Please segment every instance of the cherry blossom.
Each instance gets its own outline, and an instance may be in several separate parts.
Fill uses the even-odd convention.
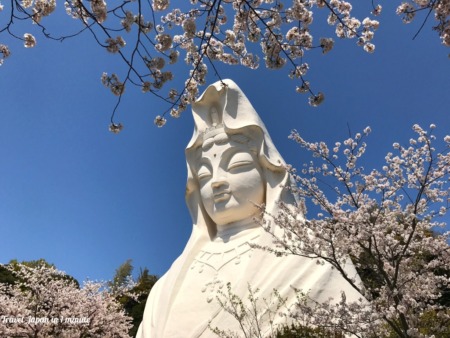
[[[25,48],[31,48],[35,47],[36,43],[36,40],[34,36],[28,33],[24,34],[24,44]]]
[[[353,7],[351,2],[340,0],[255,1],[241,0],[191,1],[189,7],[164,0],[154,0],[150,2],[128,1],[107,4],[104,0],[89,1],[89,6],[80,0],[65,1],[66,12],[73,18],[79,20],[82,26],[92,33],[98,42],[105,41],[105,50],[119,55],[126,63],[129,69],[118,86],[108,86],[119,99],[123,95],[125,86],[133,84],[167,102],[168,108],[161,116],[167,113],[175,117],[184,110],[184,106],[195,100],[199,92],[196,87],[204,85],[211,69],[215,69],[214,63],[219,62],[231,65],[239,65],[253,69],[259,68],[261,59],[268,69],[286,69],[296,83],[294,87],[298,93],[309,93],[309,103],[315,107],[323,101],[324,94],[314,90],[307,78],[307,73],[298,71],[305,63],[307,57],[319,48],[326,54],[331,52],[335,42],[331,36],[318,39],[312,35],[311,27],[321,22],[315,18],[317,11],[327,11],[327,23],[335,28],[337,38],[352,39],[368,53],[375,52],[375,32],[381,23],[369,15],[379,16],[383,7],[375,3],[368,16],[360,18],[353,15]],[[448,27],[449,1],[432,1],[417,0],[400,4],[396,12],[407,23],[412,21],[419,10],[429,9],[433,12],[438,23],[435,27],[445,45],[450,45],[450,31]],[[182,60],[192,69],[186,73],[186,87],[177,90],[178,96],[174,101],[171,95],[161,95],[161,91],[173,77],[170,69],[161,72],[162,67],[146,72],[147,66],[159,63],[166,59],[168,67]],[[17,0],[14,5],[23,15],[23,19],[31,18],[35,23],[41,24],[42,18],[54,12],[56,0]],[[125,40],[129,41],[133,47],[124,52]],[[120,31],[130,35],[125,38],[116,34]],[[146,21],[143,14],[150,15],[154,20]],[[260,45],[259,53],[254,47],[255,43]],[[31,40],[27,40],[26,47],[32,46]],[[15,16],[14,8],[9,8]],[[6,53],[2,53],[4,61]]]
[[[117,123],[111,123],[109,126],[109,131],[113,132],[113,133],[117,134],[122,131],[123,127],[124,126],[120,123],[116,124]]]
[[[110,293],[105,283],[89,281],[85,282],[81,288],[76,281],[57,269],[44,265],[32,267],[16,263],[3,266],[17,278],[14,284],[0,283],[0,336],[5,337],[15,336],[40,338],[58,336],[65,337],[102,336],[129,337],[128,332],[131,326],[131,318],[127,317],[121,306],[116,299],[117,293]],[[125,292],[125,289],[119,291]]]
[[[155,119],[154,123],[159,127],[163,127],[165,125],[166,121],[166,119],[165,118],[158,115]]]
[[[450,319],[448,309],[440,303],[442,295],[447,292],[450,281],[449,271],[444,268],[450,266],[450,248],[448,244],[450,233],[442,230],[445,225],[440,219],[447,213],[450,203],[450,136],[444,136],[445,149],[437,153],[434,143],[438,141],[432,133],[436,126],[432,124],[428,132],[418,125],[412,126],[416,136],[406,145],[396,141],[393,145],[393,151],[388,153],[381,169],[374,169],[366,173],[360,162],[366,150],[365,139],[371,131],[369,127],[342,142],[337,142],[330,149],[324,142],[307,142],[294,130],[290,137],[313,155],[314,161],[305,164],[299,172],[288,166],[299,187],[292,189],[302,201],[297,210],[283,206],[280,215],[272,215],[274,223],[284,230],[282,235],[274,238],[275,249],[271,247],[263,248],[279,255],[290,254],[305,256],[332,264],[350,284],[370,301],[373,322],[363,322],[356,332],[361,332],[363,338],[371,329],[379,336],[393,334],[399,337],[426,337],[418,333],[425,325],[430,335],[440,336],[446,332],[445,322]],[[344,267],[350,256],[364,283],[364,287],[359,286],[352,277],[346,275]],[[423,319],[429,316],[435,316],[434,320],[425,324]],[[333,186],[334,196],[324,191]],[[306,223],[296,216],[306,214]],[[313,210],[313,214],[307,213],[306,206]],[[270,223],[264,225],[270,231]]]
[[[10,51],[6,45],[0,44],[0,55],[1,53],[0,62],[0,67],[3,64],[4,60],[5,59],[10,56]]]
[[[166,0],[109,2],[105,0],[94,0],[86,2],[79,0],[66,0],[64,4],[67,14],[80,22],[80,31],[69,36],[89,32],[99,44],[109,52],[116,54],[126,65],[127,69],[124,74],[117,74],[124,80],[116,81],[112,78],[107,87],[118,97],[114,115],[127,86],[134,85],[144,92],[152,94],[167,103],[167,110],[155,114],[164,117],[166,113],[176,117],[198,97],[199,87],[205,85],[211,75],[221,77],[215,64],[239,65],[253,70],[263,65],[270,69],[282,69],[294,82],[293,91],[307,94],[309,105],[319,106],[325,96],[310,82],[304,65],[315,67],[309,60],[320,50],[323,54],[331,54],[335,41],[333,36],[319,37],[313,35],[315,25],[331,25],[339,39],[353,39],[356,45],[368,53],[376,53],[376,31],[381,24],[375,17],[382,19],[382,6],[373,2],[367,9],[367,14],[360,10],[354,15],[353,2],[342,0],[301,0],[285,1],[255,0],[192,0],[188,5]],[[44,17],[55,13],[56,0],[14,0],[10,4],[2,6],[5,17],[9,16],[0,32],[6,32],[16,37],[22,34],[15,34],[14,20],[31,21],[40,26],[46,37],[50,37],[44,26]],[[410,23],[424,10],[434,15],[433,29],[438,33],[443,45],[450,46],[449,0],[414,0],[398,4],[396,11],[405,23]],[[165,85],[174,78],[172,71],[181,60],[189,69],[184,74],[185,88],[177,88],[178,95],[175,99],[167,93],[173,88]],[[2,63],[9,54],[8,46],[2,45]],[[25,46],[30,47],[35,44],[31,38],[25,38]],[[70,36],[55,38],[51,39],[64,40]],[[126,40],[129,45],[124,49]],[[326,15],[318,15],[320,11]]]

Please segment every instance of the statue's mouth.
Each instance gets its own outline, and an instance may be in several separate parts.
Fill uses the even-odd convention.
[[[228,200],[231,195],[231,192],[229,190],[225,190],[218,193],[214,194],[214,201],[215,203],[222,202]]]

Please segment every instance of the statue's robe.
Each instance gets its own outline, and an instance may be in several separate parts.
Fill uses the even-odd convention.
[[[170,269],[156,284],[152,290],[146,306],[144,317],[137,338],[176,338],[217,337],[208,326],[242,334],[239,322],[222,308],[216,297],[219,296],[223,301],[228,293],[227,283],[230,283],[232,293],[237,294],[242,301],[248,305],[249,287],[256,292],[263,324],[260,331],[266,336],[270,336],[272,328],[269,324],[267,308],[263,300],[267,300],[270,310],[274,311],[279,303],[274,293],[274,288],[282,298],[288,299],[287,306],[292,305],[296,300],[294,288],[299,289],[316,302],[325,302],[332,298],[337,302],[341,299],[341,292],[345,291],[347,302],[359,301],[362,297],[341,275],[338,271],[327,264],[317,264],[317,260],[293,255],[278,257],[271,253],[250,247],[250,243],[256,243],[266,235],[261,228],[246,231],[227,243],[220,243],[220,240],[206,246],[189,262],[184,262],[184,253],[175,261]],[[289,323],[285,318],[274,312],[275,324]],[[347,270],[349,276],[358,277],[353,265],[349,264]]]
[[[256,290],[259,301],[271,301],[275,289],[282,298],[287,299],[287,307],[296,301],[295,288],[307,293],[311,299],[317,302],[325,302],[331,297],[337,302],[341,297],[341,291],[345,291],[347,302],[356,301],[362,297],[342,276],[339,272],[328,264],[321,265],[314,259],[291,255],[278,257],[267,251],[251,248],[250,243],[273,248],[273,237],[260,226],[237,230],[230,238],[222,238],[214,223],[205,211],[196,174],[201,149],[206,131],[221,128],[225,133],[245,135],[259,145],[257,157],[260,163],[265,183],[265,206],[267,214],[278,215],[280,202],[296,209],[295,197],[288,188],[292,183],[284,161],[274,145],[263,123],[245,95],[232,80],[223,80],[209,86],[198,100],[192,104],[195,125],[194,134],[186,149],[188,176],[186,192],[186,200],[192,218],[193,228],[190,238],[183,252],[167,272],[154,286],[147,301],[143,320],[137,335],[138,338],[172,338],[217,337],[208,327],[241,332],[239,322],[223,309],[215,298],[218,292],[227,293],[226,283],[231,283],[231,289],[244,303],[248,301],[249,289]],[[360,282],[354,267],[349,261],[346,274]],[[262,319],[262,332],[264,336],[270,335],[270,321]],[[282,324],[285,319],[279,315],[274,324]],[[276,301],[268,307],[276,310]],[[218,114],[213,120],[211,110]],[[273,231],[283,231],[275,226]],[[264,315],[264,308],[259,315]]]

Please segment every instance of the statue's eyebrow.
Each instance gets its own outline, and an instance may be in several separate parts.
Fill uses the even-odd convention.
[[[204,165],[206,165],[210,167],[211,166],[211,162],[209,158],[205,157],[201,157],[199,163],[199,165],[197,167],[197,171]]]
[[[204,141],[202,145],[202,150],[205,151],[209,150],[212,146],[214,143],[214,139],[212,138],[205,140]]]
[[[234,146],[225,150],[222,154],[220,160],[220,165],[223,165],[225,160],[226,160],[226,164],[228,164],[234,154],[242,152],[244,152],[245,151],[238,146]]]

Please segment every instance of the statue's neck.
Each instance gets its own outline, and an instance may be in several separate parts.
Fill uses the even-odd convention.
[[[259,223],[254,217],[250,217],[250,218],[235,222],[227,224],[221,225],[217,225],[217,233],[214,242],[227,242],[238,238],[245,235],[252,230],[260,227]]]

